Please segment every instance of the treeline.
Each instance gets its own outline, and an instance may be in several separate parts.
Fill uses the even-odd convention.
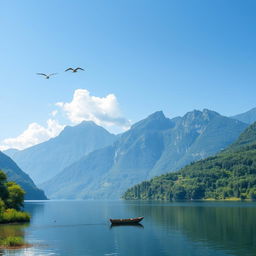
[[[22,222],[26,222],[30,220],[30,216],[26,213],[21,211],[21,210],[23,206],[25,191],[18,185],[15,182],[7,181],[7,177],[5,173],[4,172],[0,170],[0,223]]]
[[[226,150],[215,156],[191,164],[177,172],[171,173],[156,177],[149,181],[145,181],[127,190],[123,196],[124,199],[153,200],[189,200],[212,199],[221,200],[230,198],[235,199],[235,198],[256,200],[256,143],[253,144],[251,140],[248,146],[239,147],[237,151],[233,150],[235,146],[230,147],[230,150]],[[243,133],[242,138],[247,137]],[[250,127],[248,131],[252,131]]]

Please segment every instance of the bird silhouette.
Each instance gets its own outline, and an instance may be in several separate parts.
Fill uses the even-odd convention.
[[[43,76],[47,79],[48,79],[52,76],[56,75],[57,73],[46,74],[44,73],[37,73],[35,74]]]
[[[71,72],[76,73],[78,70],[85,71],[84,69],[79,67],[75,68],[71,68],[71,67],[67,69],[66,68],[65,72],[69,71],[73,71]]]

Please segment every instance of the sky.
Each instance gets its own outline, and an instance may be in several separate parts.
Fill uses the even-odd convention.
[[[256,106],[256,15],[256,1],[252,0],[163,0],[157,1],[145,0],[36,0],[0,0],[0,110],[1,129],[0,136],[0,149],[15,148],[22,149],[44,141],[59,134],[65,125],[75,125],[84,120],[91,120],[112,132],[117,133],[127,130],[130,125],[144,118],[155,111],[162,110],[167,117],[183,116],[188,111],[207,108],[228,116],[244,112]],[[81,67],[86,70],[75,73],[63,71],[69,67]],[[35,73],[59,73],[47,80]]]

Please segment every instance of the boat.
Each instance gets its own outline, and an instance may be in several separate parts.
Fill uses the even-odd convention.
[[[136,218],[120,219],[110,219],[110,222],[115,225],[128,224],[137,224],[145,218],[143,217],[136,217]]]

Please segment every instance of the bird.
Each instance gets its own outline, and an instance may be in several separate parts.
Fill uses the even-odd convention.
[[[69,71],[73,71],[71,72],[76,73],[78,70],[85,71],[84,69],[79,67],[75,68],[71,68],[71,67],[67,69],[66,68],[65,72]]]
[[[58,73],[53,73],[46,75],[48,74],[40,73],[36,73],[37,75],[41,75],[45,77],[47,79],[48,79],[52,76],[56,75]]]

